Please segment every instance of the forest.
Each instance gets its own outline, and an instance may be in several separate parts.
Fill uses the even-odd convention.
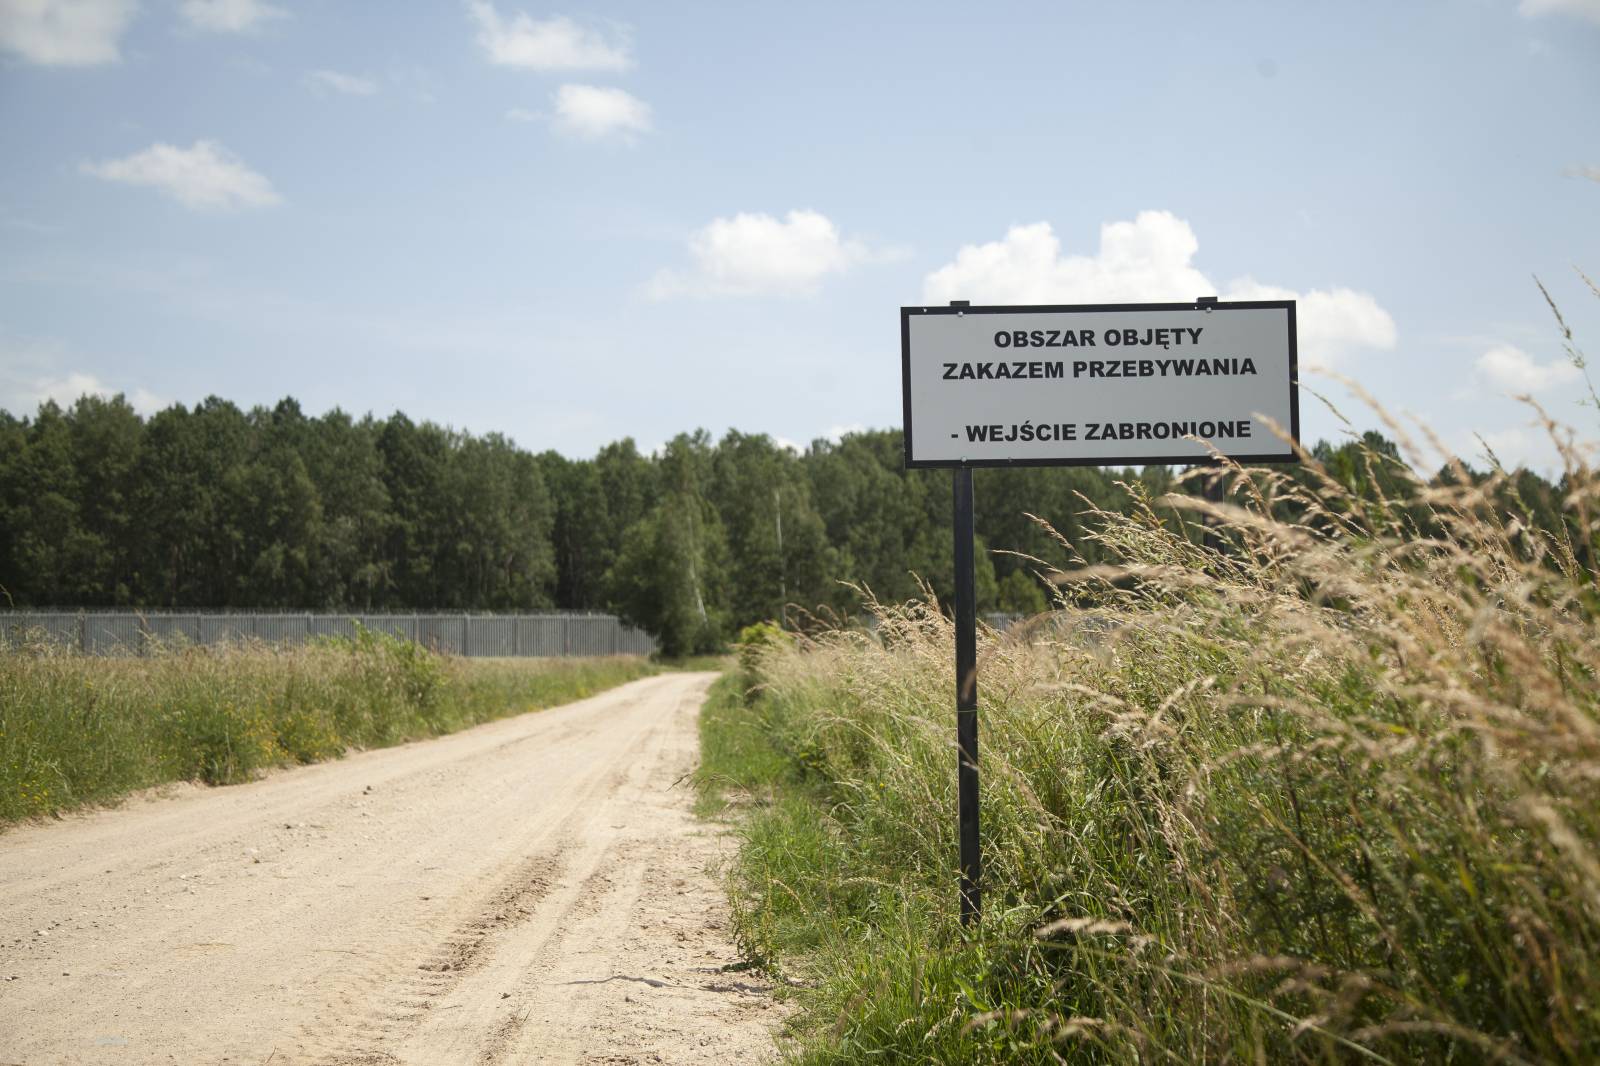
[[[920,580],[942,599],[952,581],[951,480],[943,470],[904,470],[899,430],[878,430],[815,441],[800,454],[763,434],[685,432],[648,455],[629,438],[606,445],[591,460],[528,452],[500,433],[476,435],[397,414],[356,418],[340,410],[309,417],[294,399],[247,410],[218,397],[141,416],[122,398],[83,397],[68,408],[46,401],[32,416],[0,416],[0,605],[69,607],[532,610],[556,608],[612,611],[657,635],[669,655],[716,649],[749,622],[854,612],[865,588],[887,603],[918,597]],[[1184,491],[1169,467],[1117,471],[1097,468],[983,469],[976,474],[979,610],[1027,613],[1045,608],[1048,594],[1028,556],[1065,568],[1073,559],[1029,514],[1050,521],[1083,561],[1097,561],[1098,545],[1085,536],[1084,511],[1128,512],[1134,495]],[[1353,491],[1388,474],[1370,458],[1396,455],[1393,443],[1373,432],[1336,446],[1318,443],[1313,454]],[[1512,483],[1514,504],[1544,529],[1558,524],[1559,487],[1523,470]]]

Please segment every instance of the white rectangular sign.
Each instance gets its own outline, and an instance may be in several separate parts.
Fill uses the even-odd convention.
[[[907,467],[1010,465],[1129,465],[1205,463],[1211,452],[1189,436],[1201,438],[1232,459],[1254,462],[1293,461],[1294,454],[1261,417],[1269,418],[1299,441],[1295,301],[1253,301],[1224,303],[1027,306],[903,307],[901,313],[904,433]]]

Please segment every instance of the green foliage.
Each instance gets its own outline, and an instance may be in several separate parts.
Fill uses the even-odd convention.
[[[793,604],[811,608],[838,600],[838,558],[816,509],[804,459],[764,435],[754,436],[730,431],[714,450],[708,494],[722,521],[731,559],[737,561],[731,596],[732,617],[739,622],[786,618]]]
[[[1025,617],[1040,613],[1047,609],[1048,603],[1044,589],[1039,579],[1021,569],[1013,571],[1000,583],[996,606],[1000,611],[1021,615]]]
[[[656,635],[663,655],[671,657],[711,653],[721,649],[728,627],[726,548],[718,515],[691,482],[669,489],[651,512],[627,531],[610,579],[616,608],[624,619]]]
[[[740,630],[736,643],[741,677],[747,686],[752,687],[759,682],[761,663],[765,656],[792,646],[792,638],[773,622],[765,621],[751,624]]]
[[[555,573],[551,539],[553,507],[536,460],[499,435],[475,437],[404,419],[354,421],[341,411],[307,419],[293,400],[247,412],[213,397],[190,409],[177,404],[142,421],[123,399],[85,397],[66,410],[46,402],[33,420],[5,420],[6,447],[0,454],[0,499],[6,518],[0,533],[0,585],[18,605],[316,608],[334,607],[531,608],[550,606]]]
[[[199,780],[213,785],[226,784],[248,779],[259,768],[273,764],[278,758],[277,732],[263,708],[225,698],[221,701],[183,700],[171,707],[162,721],[158,744],[167,757],[165,762],[174,778]]]
[[[377,747],[448,732],[490,719],[578,699],[656,670],[643,659],[468,660],[446,658],[383,634],[363,630],[353,639],[334,639],[286,651],[255,647],[167,649],[148,658],[102,659],[27,647],[0,652],[0,823],[115,799],[133,789],[182,779],[224,785],[250,779],[266,768],[333,758],[351,748]]]
[[[793,767],[781,748],[773,743],[773,724],[763,713],[767,705],[751,700],[747,677],[729,670],[714,682],[699,716],[700,761],[695,773],[699,813],[706,815],[717,813],[729,806],[771,802],[777,797],[776,786],[792,778]]]
[[[721,650],[738,627],[768,618],[793,631],[860,612],[863,588],[887,603],[919,598],[926,587],[943,603],[953,592],[950,477],[942,470],[905,470],[898,431],[858,432],[796,452],[764,436],[731,431],[715,443],[704,431],[680,435],[651,457],[626,440],[605,446],[592,460],[529,454],[498,434],[477,436],[396,415],[355,419],[339,410],[308,418],[293,399],[245,411],[217,397],[141,419],[122,398],[85,397],[67,409],[46,402],[30,420],[0,417],[0,592],[18,605],[506,610],[554,607],[615,611],[655,633],[673,656]],[[1092,510],[1128,515],[1142,499],[1209,489],[1157,466],[1137,472],[1076,468],[984,469],[976,485],[978,610],[1034,614],[1049,601],[1038,570],[1099,564],[1109,557],[1084,524]],[[1331,483],[1355,500],[1386,499],[1420,539],[1440,534],[1392,443],[1371,432],[1359,440],[1314,449]],[[1494,488],[1530,529],[1558,532],[1571,539],[1574,563],[1588,566],[1594,556],[1558,503],[1563,488],[1521,470]],[[1285,498],[1280,513],[1326,530],[1339,526],[1335,514],[1301,515],[1302,503]],[[1156,521],[1197,541],[1206,530],[1192,518],[1164,514]],[[1447,467],[1434,482],[1484,484],[1484,474]]]

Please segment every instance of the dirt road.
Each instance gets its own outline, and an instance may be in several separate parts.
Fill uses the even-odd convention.
[[[758,978],[734,970],[723,898],[704,868],[722,845],[690,816],[688,783],[674,785],[694,766],[696,714],[712,674],[646,678],[583,702],[494,723],[438,740],[367,753],[225,789],[188,788],[113,810],[0,834],[0,1064],[105,1063],[257,1064],[742,1063],[768,1059],[777,1012]]]

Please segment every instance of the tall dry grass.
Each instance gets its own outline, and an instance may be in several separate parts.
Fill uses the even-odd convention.
[[[739,933],[751,955],[801,982],[810,1009],[794,1057],[807,1061],[1600,1062],[1600,599],[1596,570],[1600,478],[1571,437],[1549,426],[1566,463],[1559,523],[1538,529],[1511,475],[1422,477],[1405,461],[1370,450],[1360,493],[1305,456],[1300,471],[1221,468],[1213,498],[1140,499],[1131,514],[1093,513],[1094,536],[1120,563],[1053,575],[1063,589],[1061,608],[1016,634],[981,634],[980,695],[986,913],[980,934],[965,937],[956,922],[951,626],[931,604],[873,605],[877,625],[764,648],[750,678],[754,695],[709,710],[708,728],[745,736],[766,758],[712,769],[706,780],[755,803],[732,874]]]

